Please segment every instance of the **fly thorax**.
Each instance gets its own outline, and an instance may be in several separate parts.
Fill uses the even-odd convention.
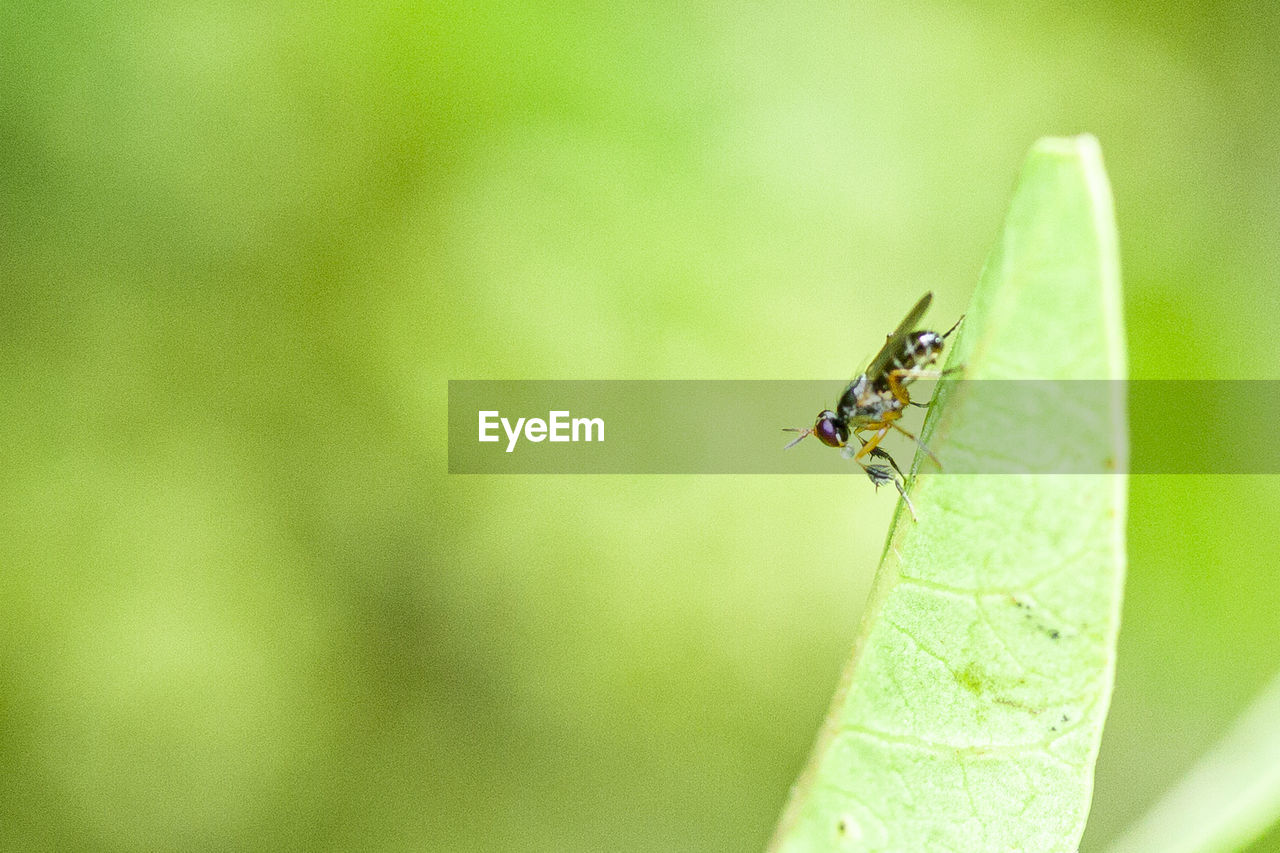
[[[868,393],[859,400],[850,420],[865,423],[883,421],[888,414],[902,411],[904,405],[889,391],[874,390],[868,389]]]

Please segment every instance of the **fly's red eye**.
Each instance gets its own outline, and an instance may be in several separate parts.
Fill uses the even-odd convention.
[[[832,447],[842,447],[846,445],[848,440],[848,431],[845,425],[836,420],[834,413],[828,411],[821,414],[815,424],[813,432],[823,444]]]

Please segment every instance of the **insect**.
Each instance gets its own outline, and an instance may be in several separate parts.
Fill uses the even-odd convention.
[[[819,413],[812,428],[786,428],[800,435],[786,445],[788,449],[813,434],[825,445],[842,449],[843,455],[856,461],[876,487],[892,482],[903,498],[914,520],[915,511],[903,485],[905,478],[895,460],[879,444],[892,428],[916,442],[936,464],[938,458],[914,435],[897,423],[908,405],[928,406],[910,399],[908,386],[918,379],[938,378],[959,368],[943,371],[929,368],[940,357],[945,341],[959,325],[963,317],[945,333],[914,329],[931,303],[932,294],[927,291],[893,332],[864,372],[847,385],[834,410],[827,409]],[[887,461],[889,465],[865,463],[864,457]],[[858,440],[860,448],[849,446],[850,436]],[[862,437],[863,432],[871,432],[870,438]]]

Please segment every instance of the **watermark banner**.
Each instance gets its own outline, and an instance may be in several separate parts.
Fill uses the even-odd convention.
[[[784,446],[797,436],[782,429],[812,427],[820,411],[834,408],[846,384],[838,381],[668,380],[452,380],[448,386],[448,464],[451,474],[861,474],[859,467],[840,452],[810,437],[785,452]],[[895,424],[929,442],[941,465],[921,456],[920,473],[999,474],[1280,474],[1280,445],[1275,436],[1280,419],[1280,381],[947,381],[909,386],[912,401],[927,401],[936,393],[947,400],[929,434],[921,434],[925,410],[909,405]],[[917,444],[895,428],[880,443],[905,471],[916,457]],[[945,415],[963,409],[963,421]],[[1122,449],[1129,444],[1127,466]]]

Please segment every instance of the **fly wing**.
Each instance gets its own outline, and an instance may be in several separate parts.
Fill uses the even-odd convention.
[[[911,310],[891,335],[887,339],[885,344],[866,369],[866,376],[873,382],[880,380],[891,366],[904,340],[917,326],[930,304],[932,296],[931,292],[926,292]]]

